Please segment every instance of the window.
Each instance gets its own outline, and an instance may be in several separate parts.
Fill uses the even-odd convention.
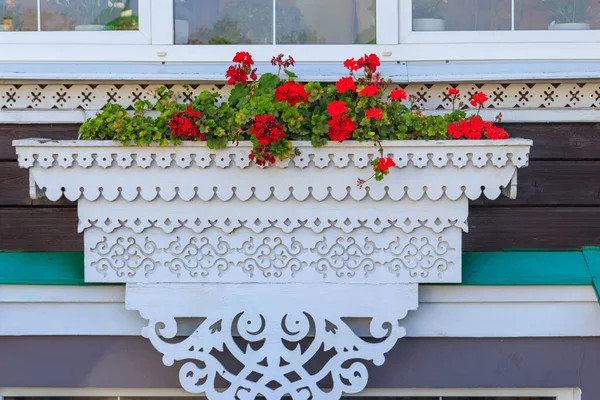
[[[101,62],[228,63],[237,50],[251,51],[257,61],[268,62],[274,54],[292,54],[298,61],[337,62],[366,53],[376,53],[385,61],[549,60],[586,60],[600,58],[596,48],[600,38],[600,3],[594,0],[212,0],[0,0],[0,47],[0,61],[58,61],[65,62],[96,61]],[[10,46],[25,44],[32,46]]]
[[[0,43],[14,44],[19,43],[84,43],[88,44],[103,43],[148,43],[149,13],[148,3],[139,0],[0,0]]]

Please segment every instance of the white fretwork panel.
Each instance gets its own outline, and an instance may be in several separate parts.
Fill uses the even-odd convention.
[[[397,228],[389,228],[378,234],[366,229],[359,229],[348,235],[337,228],[330,228],[318,235],[305,228],[298,228],[293,233],[285,234],[276,229],[258,234],[248,229],[239,229],[227,236],[219,229],[209,228],[201,236],[186,228],[179,228],[169,235],[157,228],[149,228],[140,234],[121,228],[109,234],[97,229],[87,229],[84,233],[86,282],[328,282],[341,283],[346,282],[365,283],[460,282],[461,232],[460,228],[449,228],[438,234],[426,228],[418,228],[410,235]]]
[[[127,228],[136,233],[142,233],[149,228],[157,228],[167,235],[185,227],[198,235],[209,229],[220,230],[222,234],[235,234],[238,230],[245,228],[255,233],[261,233],[267,230],[276,233],[292,233],[299,228],[309,229],[311,234],[320,234],[330,228],[337,228],[341,233],[350,234],[356,230],[361,229],[372,234],[378,234],[389,228],[397,228],[408,235],[418,228],[425,227],[438,234],[448,228],[456,227],[467,233],[468,203],[463,201],[452,201],[445,199],[434,201],[426,198],[416,201],[405,199],[399,203],[389,199],[377,201],[369,198],[358,201],[349,199],[344,201],[344,207],[334,200],[319,201],[312,198],[304,201],[290,200],[278,202],[261,201],[257,199],[242,201],[234,198],[226,202],[216,201],[208,201],[199,206],[196,202],[177,199],[166,201],[159,199],[150,202],[142,201],[109,201],[102,198],[92,202],[81,198],[78,203],[79,233],[91,228],[97,228],[108,234],[120,228]]]
[[[586,83],[568,82],[559,83],[543,82],[531,83],[525,82],[505,83],[462,83],[458,84],[446,83],[427,84],[417,83],[394,85],[390,90],[396,87],[402,87],[411,95],[416,96],[418,104],[426,110],[447,110],[452,108],[451,101],[447,94],[448,88],[452,86],[460,89],[467,107],[470,95],[481,90],[491,97],[488,105],[496,109],[588,109],[600,106],[600,82],[595,81]],[[117,103],[131,109],[137,100],[154,100],[154,94],[161,84],[44,84],[1,84],[0,89],[0,109],[23,110],[79,110],[98,111],[108,102]],[[189,102],[203,90],[218,92],[224,97],[228,96],[231,87],[225,85],[205,84],[187,86],[169,84],[183,102]]]
[[[171,366],[177,361],[184,362],[179,371],[181,386],[190,393],[205,393],[208,399],[236,399],[249,400],[261,395],[268,400],[279,400],[288,396],[293,400],[319,399],[337,400],[344,394],[358,393],[366,387],[368,377],[367,364],[383,365],[386,354],[406,332],[399,321],[418,306],[417,284],[368,285],[364,284],[331,285],[265,284],[179,284],[145,285],[127,284],[126,308],[138,311],[148,322],[142,333],[163,356],[164,365]],[[190,336],[182,340],[173,341],[178,331],[178,318],[200,317],[205,319]],[[347,324],[350,318],[370,317],[370,341],[359,337]],[[318,386],[321,381],[325,379],[325,388]]]
[[[507,195],[515,196],[515,169],[528,165],[530,140],[513,139],[505,141],[433,141],[383,142],[386,155],[394,159],[397,165],[383,183],[372,180],[361,189],[356,184],[357,178],[366,178],[371,174],[370,161],[379,156],[376,146],[355,143],[331,144],[322,148],[314,148],[307,142],[294,143],[300,153],[266,170],[253,166],[248,158],[251,147],[247,141],[237,146],[219,150],[209,150],[204,143],[195,142],[179,147],[119,147],[112,142],[92,141],[66,141],[59,147],[53,142],[41,142],[34,140],[16,141],[19,166],[31,169],[32,197],[38,196],[40,192],[51,201],[64,197],[73,201],[83,198],[90,201],[123,199],[128,201],[160,199],[170,201],[174,199],[210,201],[238,199],[244,201],[251,199],[287,201],[293,199],[300,201],[333,199],[338,201],[388,198],[397,201],[407,198],[414,200],[427,198],[435,201],[444,198],[457,200],[465,196],[473,200],[483,195],[494,200],[504,191]],[[89,179],[91,168],[95,179]]]

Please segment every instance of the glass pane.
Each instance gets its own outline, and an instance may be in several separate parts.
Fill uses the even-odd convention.
[[[175,43],[182,44],[273,44],[273,0],[175,0]]]
[[[38,23],[37,20],[37,0],[0,0],[0,31],[36,31]]]
[[[138,17],[138,0],[126,0],[122,1],[104,0],[41,0],[41,30],[46,31],[90,31],[113,30],[139,30]]]
[[[600,29],[600,2],[589,0],[515,0],[515,26],[517,30],[577,30]]]
[[[512,22],[511,13],[511,0],[413,0],[413,31],[477,31],[510,30]]]
[[[278,44],[374,44],[376,39],[375,20],[375,0],[278,0],[276,8],[276,40]]]

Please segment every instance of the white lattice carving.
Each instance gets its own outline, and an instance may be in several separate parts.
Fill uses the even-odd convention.
[[[110,235],[93,228],[85,231],[86,261],[86,279],[98,282],[363,282],[377,283],[400,282],[460,282],[460,228],[449,228],[442,234],[436,234],[426,228],[419,228],[409,235],[394,227],[376,235],[370,231],[356,230],[351,237],[334,228],[318,236],[301,227],[292,234],[258,234],[244,229],[230,236],[212,228],[201,237],[186,229],[178,230],[173,234],[167,234],[155,228],[149,228],[141,235],[125,230],[117,230]]]
[[[294,199],[302,201],[311,198],[321,201],[330,198],[340,201],[349,198],[356,200],[368,198],[379,200],[388,197],[394,201],[407,197],[415,201],[425,197],[435,200],[445,197],[455,200],[464,195],[474,200],[483,194],[490,199],[498,198],[503,188],[509,188],[516,168],[527,165],[531,141],[515,139],[504,141],[485,141],[393,142],[383,143],[388,155],[396,160],[397,167],[384,183],[371,181],[362,189],[357,187],[356,178],[370,174],[365,168],[378,154],[374,146],[355,143],[333,144],[317,150],[304,141],[295,144],[301,153],[269,169],[267,180],[262,168],[253,167],[247,156],[251,145],[247,143],[221,150],[210,150],[202,143],[192,143],[182,147],[160,147],[138,148],[122,147],[111,142],[87,142],[83,141],[42,143],[34,140],[15,141],[21,167],[32,168],[31,175],[37,186],[49,200],[56,200],[64,196],[70,200],[103,198],[111,201],[120,198],[130,201],[141,199],[151,201],[158,198],[169,201],[174,199],[210,201],[216,199],[227,201],[235,198],[245,201],[252,198],[265,201],[273,197],[280,201]],[[94,180],[89,179],[89,168],[94,169]],[[147,167],[152,169],[152,178],[148,179]]]
[[[164,356],[162,361],[169,366],[176,361],[185,361],[179,372],[181,384],[190,393],[205,393],[209,399],[253,399],[260,394],[269,400],[290,396],[293,400],[306,399],[339,399],[344,393],[351,394],[361,392],[367,384],[368,372],[365,363],[369,361],[376,365],[383,365],[384,356],[406,332],[398,323],[409,311],[417,308],[417,285],[311,285],[308,292],[306,285],[239,285],[217,285],[183,284],[179,285],[128,285],[126,302],[128,309],[137,310],[149,322],[143,333]],[[177,332],[178,317],[200,317],[205,318],[193,334],[182,340],[172,341]],[[362,340],[345,322],[346,318],[366,317],[371,318],[370,331],[373,340]],[[226,304],[221,299],[236,299]]]
[[[389,90],[399,87],[404,88],[408,94],[416,97],[417,103],[426,110],[452,110],[451,100],[447,94],[448,87],[457,87],[467,100],[474,93],[480,91],[487,93],[490,98],[488,105],[498,110],[521,109],[587,109],[600,107],[600,82],[596,81],[583,83],[569,82],[556,83],[546,82],[480,83],[438,83],[434,84],[416,83],[393,85]],[[0,89],[0,108],[12,110],[81,110],[98,111],[108,102],[117,103],[131,109],[137,100],[153,100],[155,91],[162,84],[100,84],[96,85],[82,84],[49,84],[45,85],[29,84],[1,84]],[[205,84],[186,87],[182,85],[168,85],[178,94],[181,101],[189,102],[204,90],[219,92],[224,98],[229,95],[230,87],[223,85]],[[466,107],[470,107],[467,101]]]
[[[131,202],[119,201],[111,202],[101,199],[94,202],[81,199],[78,208],[80,233],[91,227],[99,228],[106,233],[111,233],[120,228],[127,228],[136,233],[141,233],[152,227],[159,228],[165,233],[172,233],[181,228],[187,228],[197,234],[203,233],[210,228],[217,228],[223,233],[230,234],[245,228],[257,233],[274,228],[288,234],[299,228],[308,228],[314,233],[321,233],[330,228],[338,228],[341,232],[348,234],[364,227],[374,233],[380,233],[389,228],[399,228],[405,233],[411,233],[419,227],[426,227],[439,234],[449,227],[456,227],[468,232],[467,220],[468,208],[466,203],[440,200],[436,202],[428,199],[418,201],[404,200],[398,208],[393,201],[387,200],[375,201],[371,199],[345,202],[346,207],[340,207],[338,202],[319,202],[313,199],[302,201],[290,200],[283,202],[265,202],[254,199],[245,202],[233,199],[228,202],[228,207],[223,207],[220,202],[205,202],[200,209],[196,203],[177,199],[169,202],[158,199],[151,202]],[[156,211],[157,207],[161,210],[159,215]]]

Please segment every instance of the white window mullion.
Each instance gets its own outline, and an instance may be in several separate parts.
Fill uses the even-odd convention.
[[[397,15],[399,23],[399,43],[404,43],[408,40],[412,33],[412,0],[399,0],[399,4],[398,11]]]
[[[511,0],[511,31],[514,31],[515,29],[515,1],[517,0]]]
[[[158,45],[170,45],[174,44],[174,0],[145,0],[147,1],[151,1],[151,6],[148,10],[148,15],[143,19],[141,14],[142,10],[140,8],[140,31],[142,31],[142,21],[149,21],[150,25],[147,29],[151,44]]]
[[[273,13],[272,23],[273,25],[272,30],[273,40],[273,44],[277,44],[276,35],[277,34],[276,23],[277,20],[276,15],[277,9],[276,0],[274,0],[272,1]]]
[[[398,44],[399,40],[399,2],[402,1],[406,2],[406,0],[376,0],[376,41],[378,45],[383,44]]]
[[[41,12],[42,14],[41,5],[41,0],[37,0],[37,31],[41,31]]]

